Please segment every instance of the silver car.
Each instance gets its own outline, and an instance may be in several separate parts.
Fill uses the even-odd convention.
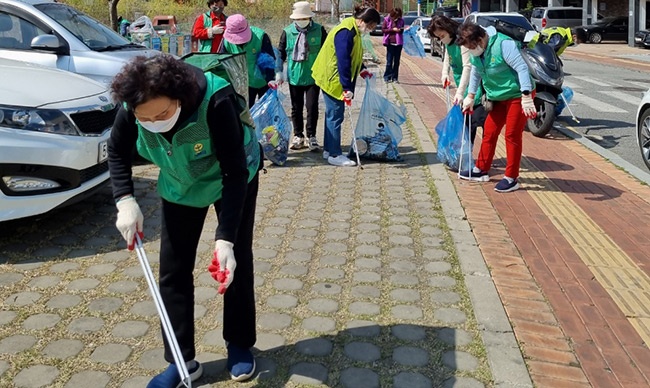
[[[68,5],[48,0],[0,0],[0,58],[15,59],[78,73],[105,84],[110,83],[113,77],[129,59],[139,55],[152,56],[158,52],[130,42],[98,21]]]
[[[105,85],[73,73],[19,61],[0,59],[0,72],[2,79],[0,90],[0,222],[42,214],[61,206],[73,203],[88,196],[108,182],[107,143],[118,107],[113,103]]]

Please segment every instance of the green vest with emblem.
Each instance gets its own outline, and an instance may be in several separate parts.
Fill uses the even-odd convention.
[[[342,100],[343,88],[340,82],[338,68],[334,43],[334,39],[337,32],[343,29],[347,29],[356,32],[353,41],[353,46],[351,54],[351,73],[353,81],[361,70],[363,55],[363,48],[361,39],[355,17],[350,17],[345,19],[328,33],[325,41],[311,69],[315,83],[325,92],[332,97]]]
[[[252,33],[250,42],[240,45],[233,44],[224,39],[223,44],[227,52],[233,54],[246,53],[246,58],[249,81],[249,86],[258,89],[267,85],[267,81],[263,78],[256,76],[260,71],[255,71],[257,64],[257,58],[261,50],[263,37],[265,33],[263,30],[254,26],[250,27]]]
[[[449,61],[450,65],[457,88],[460,84],[463,68],[461,49],[461,47],[455,44],[448,44],[450,45],[445,45],[446,49],[446,55],[449,55]],[[475,96],[474,104],[477,105],[481,103],[481,99],[483,94],[482,88],[479,88]],[[468,90],[466,89],[464,97],[468,95]]]
[[[192,207],[207,207],[221,198],[223,188],[221,168],[215,152],[206,117],[210,98],[218,91],[232,84],[228,81],[209,70],[204,73],[207,81],[207,90],[198,109],[180,128],[173,136],[171,143],[161,134],[153,133],[145,129],[136,121],[138,128],[137,147],[139,154],[159,167],[158,191],[161,197],[170,202]],[[244,97],[237,92],[240,107],[244,104],[241,114],[243,127],[244,146],[250,182],[260,167],[260,149],[252,125],[243,119],[250,117]],[[219,54],[205,54],[213,57]],[[190,63],[198,61],[192,60],[185,60]]]
[[[519,97],[521,96],[521,92],[517,72],[508,65],[503,57],[501,44],[504,40],[513,40],[506,35],[501,33],[497,33],[489,38],[486,50],[484,51],[483,58],[470,56],[470,61],[482,77],[483,86],[485,89],[487,99],[493,101],[503,101]],[[531,78],[531,82],[534,90],[534,84]],[[516,41],[514,42],[519,45]]]
[[[288,81],[291,85],[304,86],[313,85],[315,82],[311,73],[311,69],[322,45],[322,27],[319,23],[312,22],[309,29],[306,34],[306,38],[308,43],[308,56],[305,61],[297,62],[293,60],[293,51],[297,40],[300,33],[297,29],[295,23],[292,23],[284,29],[286,36],[287,67],[288,71]]]
[[[199,50],[201,52],[207,52],[207,53],[211,52],[212,46],[212,39],[206,39],[200,41],[200,45]],[[210,14],[210,11],[204,14],[203,13],[204,27],[207,29],[212,27],[211,12]]]

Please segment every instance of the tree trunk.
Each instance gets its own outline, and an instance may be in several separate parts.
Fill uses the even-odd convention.
[[[118,19],[118,15],[117,6],[119,2],[119,0],[108,0],[109,8],[109,18],[110,24],[113,29],[114,30],[119,33]]]

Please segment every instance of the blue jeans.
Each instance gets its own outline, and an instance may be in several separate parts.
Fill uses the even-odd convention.
[[[341,143],[341,128],[344,116],[345,105],[343,101],[333,97],[324,92],[323,93],[325,108],[324,142],[323,150],[329,152],[330,156],[335,157],[342,154]]]
[[[387,50],[386,59],[386,68],[383,77],[385,81],[398,81],[399,69],[401,57],[401,54],[403,46],[401,45],[390,45],[390,44],[386,46]]]

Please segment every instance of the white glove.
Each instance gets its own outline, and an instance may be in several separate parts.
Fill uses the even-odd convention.
[[[342,95],[342,96],[344,100],[352,100],[354,96],[354,93],[350,91],[344,91]]]
[[[450,83],[450,79],[448,74],[443,74],[441,78],[441,83],[443,88],[445,88],[449,87]]]
[[[143,238],[143,215],[134,197],[132,195],[119,200],[116,204],[118,211],[116,225],[118,230],[126,241],[128,250],[133,250],[135,243],[135,234],[139,233],[140,237]]]
[[[224,27],[220,25],[215,26],[211,27],[212,34],[214,35],[223,34],[224,32]]]
[[[281,85],[284,81],[283,73],[281,72],[276,72],[275,77],[275,82],[279,85]]]
[[[214,259],[208,269],[214,279],[221,283],[218,290],[219,294],[224,294],[228,286],[232,283],[236,266],[236,262],[233,249],[234,245],[233,243],[223,240],[217,240],[215,243]]]
[[[467,113],[467,112],[471,113],[473,110],[474,103],[474,99],[475,99],[473,95],[471,96],[469,95],[463,99],[462,102],[462,107],[461,109],[463,113]]]
[[[537,115],[537,111],[533,100],[531,95],[522,95],[521,100],[521,102],[522,110],[525,116],[529,119],[534,119]]]
[[[462,104],[464,99],[462,94],[458,93],[456,93],[453,99],[453,105],[457,105]]]

